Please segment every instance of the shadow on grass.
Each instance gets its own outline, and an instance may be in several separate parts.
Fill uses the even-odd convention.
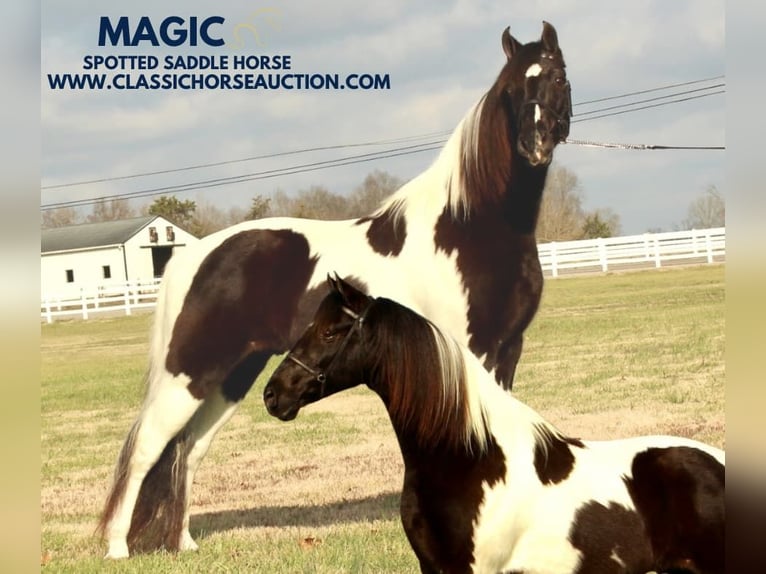
[[[193,538],[203,539],[214,533],[239,528],[304,526],[313,527],[336,524],[342,522],[367,522],[377,520],[399,519],[400,492],[387,492],[375,496],[358,499],[346,500],[318,506],[299,505],[266,507],[205,513],[191,516],[190,529]]]

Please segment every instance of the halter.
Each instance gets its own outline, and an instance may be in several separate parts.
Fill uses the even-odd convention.
[[[563,129],[567,128],[569,121],[573,114],[572,113],[571,84],[567,79],[564,87],[567,92],[568,106],[562,114],[558,113],[547,104],[540,101],[536,98],[523,102],[522,109],[530,105],[537,105],[551,114],[556,120],[557,125]],[[545,52],[542,53],[541,57],[548,60],[554,60],[556,55]],[[566,141],[566,137],[562,139],[559,139],[559,143]]]
[[[338,350],[332,358],[327,366],[324,370],[315,369],[293,355],[293,350],[289,352],[286,358],[290,360],[313,376],[320,384],[320,399],[325,396],[325,388],[328,374],[336,360],[342,353],[350,341],[352,334],[357,330],[361,330],[365,318],[375,301],[373,300],[360,315],[343,305],[342,311],[355,320],[343,340]]]
[[[541,101],[536,98],[525,101],[522,105],[522,109],[531,105],[537,105],[551,114],[556,120],[557,125],[561,128],[565,129],[572,115],[571,91],[569,81],[567,81],[565,86],[567,90],[568,98],[568,104],[567,108],[563,113],[559,114],[549,105]],[[567,139],[565,138],[559,140],[559,144]]]

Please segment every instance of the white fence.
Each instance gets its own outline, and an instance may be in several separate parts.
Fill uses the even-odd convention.
[[[725,227],[711,229],[639,235],[601,239],[545,243],[538,246],[539,258],[545,275],[556,277],[564,274],[614,271],[647,268],[659,268],[663,266],[683,264],[699,264],[725,261]]]
[[[155,306],[160,283],[160,278],[147,281],[115,283],[110,283],[79,289],[76,297],[70,293],[66,295],[43,295],[41,305],[41,318],[50,324],[56,317],[78,317],[86,320],[93,314],[115,313],[131,315],[133,310],[142,309],[149,309]]]
[[[699,264],[721,262],[725,260],[725,227],[711,229],[651,234],[601,239],[546,243],[538,245],[539,257],[545,275],[551,277],[581,273],[596,273],[684,264]],[[146,282],[113,283],[80,289],[77,295],[43,296],[41,304],[41,319],[49,323],[59,317],[78,317],[84,319],[99,313],[117,313],[130,315],[133,310],[154,308],[160,283],[158,279]]]

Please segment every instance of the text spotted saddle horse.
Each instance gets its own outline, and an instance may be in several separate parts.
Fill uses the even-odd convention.
[[[98,527],[108,541],[107,557],[123,558],[133,551],[156,549],[185,550],[197,548],[189,530],[189,499],[194,476],[216,433],[228,421],[271,356],[285,352],[305,328],[316,305],[327,292],[326,274],[337,271],[367,293],[400,301],[437,323],[478,356],[500,386],[510,390],[522,346],[522,335],[538,308],[543,282],[534,233],[547,172],[556,145],[568,136],[571,112],[570,89],[555,28],[544,22],[541,40],[522,45],[505,29],[501,39],[506,61],[495,82],[462,119],[431,166],[392,195],[371,215],[343,222],[274,218],[245,222],[206,237],[174,255],[166,268],[155,313],[145,400],[120,452],[114,480]]]

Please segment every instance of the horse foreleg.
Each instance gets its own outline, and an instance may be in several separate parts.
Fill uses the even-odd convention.
[[[168,381],[165,386],[159,387],[153,392],[145,405],[126,442],[120,457],[113,487],[102,520],[101,528],[106,536],[108,544],[107,558],[124,558],[129,556],[128,539],[134,512],[144,479],[163,453],[166,447],[183,428],[200,405],[200,400],[196,399],[190,394],[185,385],[179,385],[177,381]],[[155,493],[145,488],[142,496],[152,497]],[[142,507],[151,508],[153,501],[142,501]]]
[[[180,550],[195,550],[199,548],[189,532],[191,490],[195,475],[215,436],[231,417],[237,409],[240,403],[228,401],[220,392],[214,392],[206,399],[188,425],[190,448],[187,461],[185,506],[180,545]]]
[[[497,354],[496,363],[494,366],[494,374],[496,382],[505,390],[510,391],[512,387],[517,365],[522,353],[523,341],[523,335],[519,334],[510,338],[502,344]]]

